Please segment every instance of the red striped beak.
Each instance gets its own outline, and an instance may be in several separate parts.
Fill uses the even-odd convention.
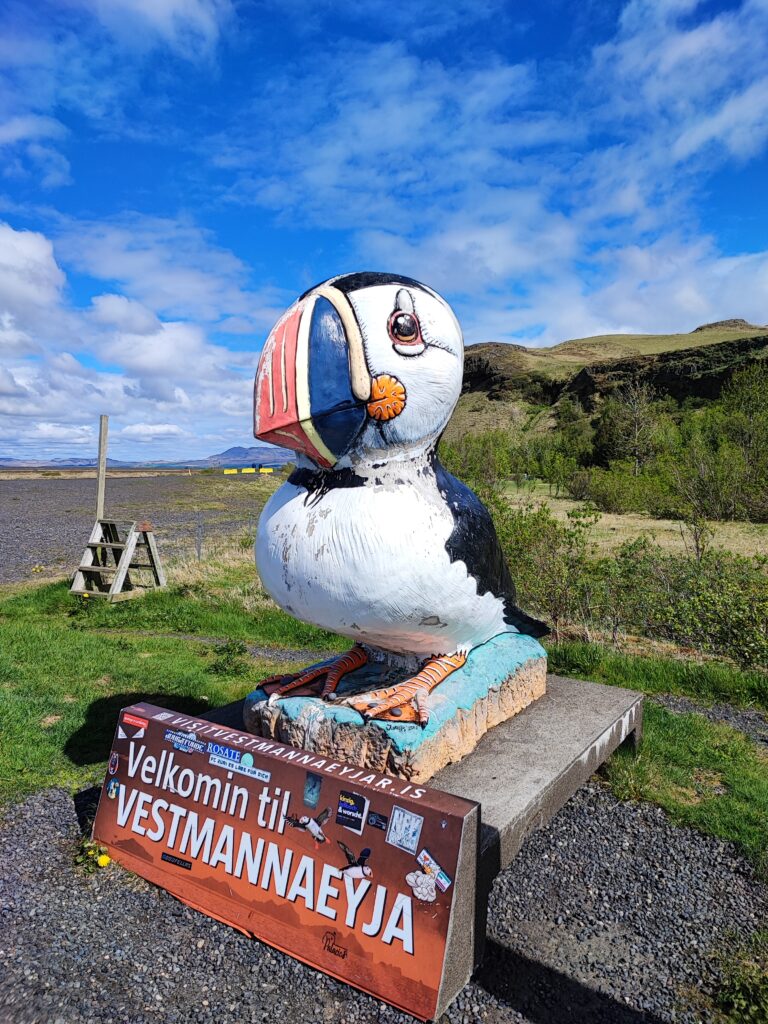
[[[329,291],[330,296],[315,292],[298,301],[281,318],[270,333],[261,355],[254,388],[254,434],[259,439],[300,452],[322,467],[331,468],[348,449],[366,419],[365,401],[355,395],[352,390],[348,332],[336,306],[344,298]],[[367,396],[371,387],[358,333],[357,342],[364,381],[357,389]]]

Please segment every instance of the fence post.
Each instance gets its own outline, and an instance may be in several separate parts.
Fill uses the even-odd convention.
[[[108,415],[100,415],[98,459],[97,480],[97,500],[96,521],[104,520],[105,488],[107,460],[108,436]]]
[[[204,535],[204,515],[201,509],[197,514],[196,535],[195,543],[197,558],[198,562],[201,560]]]

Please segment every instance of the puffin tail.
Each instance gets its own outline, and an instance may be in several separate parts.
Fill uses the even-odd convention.
[[[505,602],[505,621],[516,629],[520,633],[532,636],[537,639],[541,638],[547,635],[551,632],[550,628],[543,622],[532,617],[510,602]]]

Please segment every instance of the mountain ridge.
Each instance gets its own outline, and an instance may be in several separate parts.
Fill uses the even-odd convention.
[[[182,468],[199,469],[223,467],[241,468],[253,465],[283,465],[294,458],[293,453],[281,448],[265,445],[257,445],[249,447],[235,446],[222,452],[200,459],[157,460],[140,462],[119,460],[107,458],[107,469],[170,468]],[[17,459],[10,457],[0,456],[0,468],[13,469],[37,468],[42,469],[59,469],[94,468],[97,464],[97,458],[89,458]]]

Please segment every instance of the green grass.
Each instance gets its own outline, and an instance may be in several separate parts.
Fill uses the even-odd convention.
[[[743,670],[717,662],[699,662],[658,657],[640,657],[621,653],[597,644],[568,641],[548,645],[549,670],[558,674],[577,677],[638,690],[648,694],[668,693],[686,696],[704,703],[726,702],[738,707],[754,707],[768,712],[768,673],[757,670]]]
[[[0,800],[16,799],[35,789],[55,785],[73,789],[87,785],[102,777],[119,709],[141,699],[193,714],[243,697],[264,676],[296,668],[279,659],[255,661],[242,657],[240,640],[263,646],[306,647],[321,650],[343,646],[339,637],[297,623],[268,604],[248,611],[237,600],[201,591],[199,584],[177,587],[118,605],[70,596],[65,582],[25,590],[0,600]],[[231,641],[227,650],[181,638],[142,635],[141,630],[222,638]],[[225,570],[219,585],[235,572],[237,568]]]
[[[716,1004],[725,1016],[726,1020],[735,1024],[768,1024],[768,931],[763,930],[754,934],[747,944],[730,954],[722,966],[723,978],[715,998]]]
[[[67,583],[61,582],[23,591],[0,602],[0,629],[4,623],[35,623],[64,619],[69,628],[84,630],[104,629],[138,631],[142,630],[239,639],[256,644],[313,648],[326,651],[339,645],[340,639],[335,635],[298,622],[269,603],[246,611],[241,600],[224,596],[226,589],[235,589],[241,575],[235,570],[217,580],[217,588],[201,582],[173,585],[164,590],[153,591],[139,599],[112,604],[98,598],[82,599],[69,595]],[[249,566],[247,571],[252,579],[255,574]]]
[[[619,750],[603,769],[604,776],[618,798],[649,801],[662,807],[675,822],[737,844],[763,875],[768,874],[768,853],[765,846],[768,833],[768,758],[756,745],[728,726],[713,724],[696,714],[679,715],[647,702],[644,713],[644,737],[639,754]]]

